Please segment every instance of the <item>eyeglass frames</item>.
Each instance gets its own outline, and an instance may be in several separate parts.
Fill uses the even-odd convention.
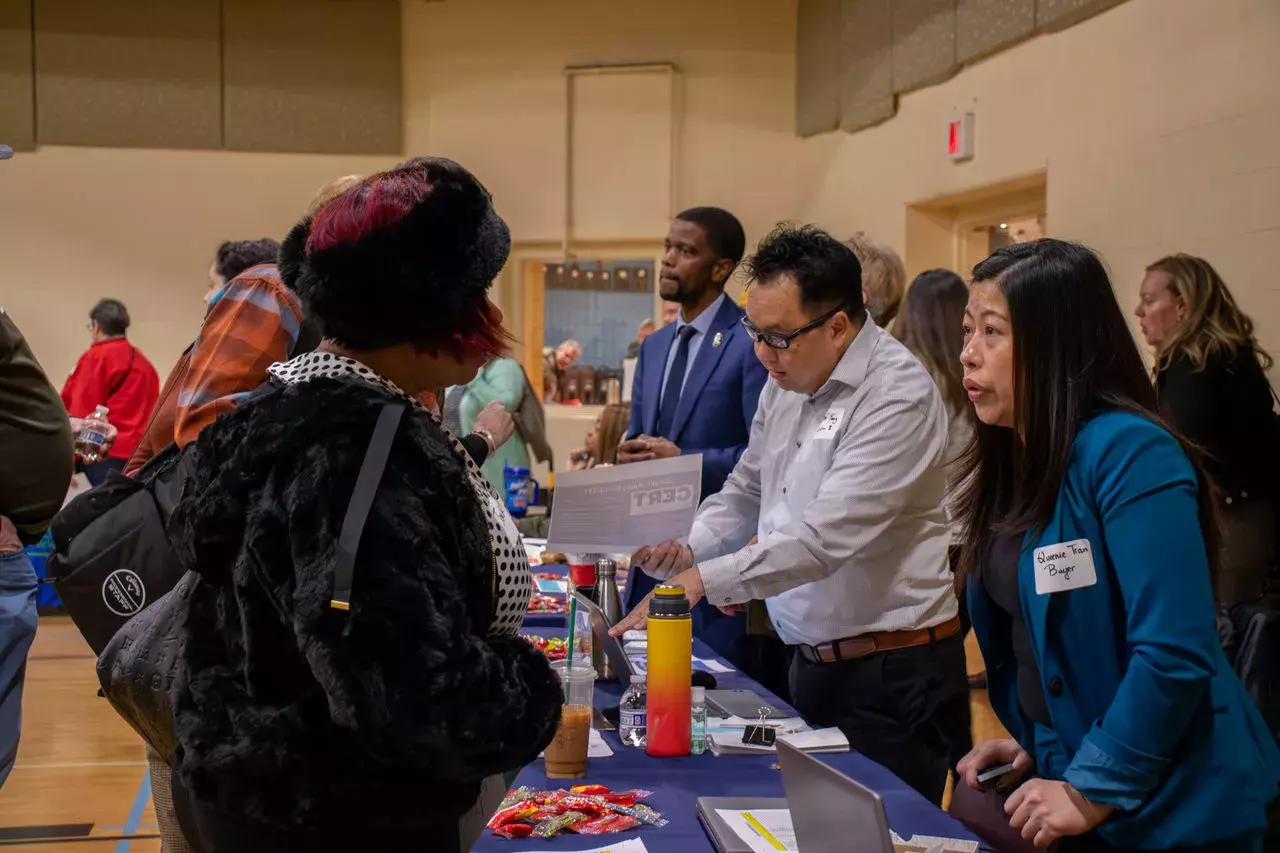
[[[742,325],[753,342],[761,342],[772,349],[781,350],[788,349],[792,340],[806,333],[822,326],[838,313],[844,310],[844,306],[840,306],[805,325],[793,331],[787,333],[777,332],[764,332],[759,329],[745,316],[741,319]]]

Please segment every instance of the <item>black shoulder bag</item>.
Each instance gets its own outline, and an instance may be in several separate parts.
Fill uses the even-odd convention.
[[[102,692],[114,708],[166,762],[172,763],[175,743],[171,693],[180,670],[180,631],[187,609],[187,601],[200,579],[194,571],[187,571],[173,588],[128,621],[110,639],[98,658],[97,671]],[[399,424],[407,405],[402,402],[387,402],[382,409],[360,470],[340,533],[331,601],[333,609],[349,611],[356,555],[363,529],[375,498]]]

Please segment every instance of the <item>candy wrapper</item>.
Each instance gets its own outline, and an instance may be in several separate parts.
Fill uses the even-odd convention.
[[[610,789],[606,786],[595,784],[589,785],[577,785],[570,788],[570,793],[590,796],[602,796],[610,793]]]
[[[489,829],[495,829],[518,821],[536,814],[539,810],[539,805],[532,800],[525,800],[498,810],[487,825]]]
[[[638,789],[614,792],[604,785],[575,785],[571,790],[537,791],[524,786],[510,791],[487,826],[497,835],[507,838],[550,838],[564,831],[593,835],[616,833],[641,825],[664,827],[668,822],[659,813],[639,801],[652,796],[652,792]]]
[[[533,831],[533,825],[525,823],[512,823],[506,825],[493,828],[493,834],[500,837],[512,839],[528,838]]]
[[[633,817],[617,814],[613,814],[608,816],[572,826],[571,829],[578,834],[589,835],[597,835],[608,834],[625,831],[637,825],[638,821]]]
[[[574,824],[583,822],[586,816],[579,812],[570,811],[541,821],[535,826],[532,832],[533,837],[544,838],[550,838]]]

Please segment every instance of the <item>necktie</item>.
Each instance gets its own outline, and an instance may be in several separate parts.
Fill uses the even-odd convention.
[[[670,432],[673,424],[680,397],[688,362],[689,343],[696,331],[690,324],[677,329],[678,338],[675,356],[664,388],[659,415],[657,432],[659,437],[671,438]]]

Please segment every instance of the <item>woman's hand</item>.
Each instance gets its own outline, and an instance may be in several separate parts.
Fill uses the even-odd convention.
[[[965,784],[974,789],[982,790],[984,785],[977,780],[978,775],[989,769],[1011,763],[1014,769],[1000,779],[1006,781],[1017,781],[1031,769],[1034,763],[1030,754],[1019,745],[1015,739],[1007,739],[988,739],[977,744],[957,765],[957,770]]]
[[[486,431],[492,435],[495,450],[505,444],[512,436],[514,429],[514,421],[501,402],[494,401],[485,406],[476,418],[472,430],[476,432]]]
[[[1005,812],[1011,815],[1010,824],[1014,829],[1019,829],[1024,839],[1032,840],[1036,847],[1045,847],[1065,836],[1083,835],[1102,823],[1113,811],[1112,807],[1091,802],[1068,783],[1037,778],[1027,781],[1006,801]]]
[[[576,471],[587,470],[590,466],[590,453],[584,448],[578,448],[571,452],[569,459],[569,471]]]

